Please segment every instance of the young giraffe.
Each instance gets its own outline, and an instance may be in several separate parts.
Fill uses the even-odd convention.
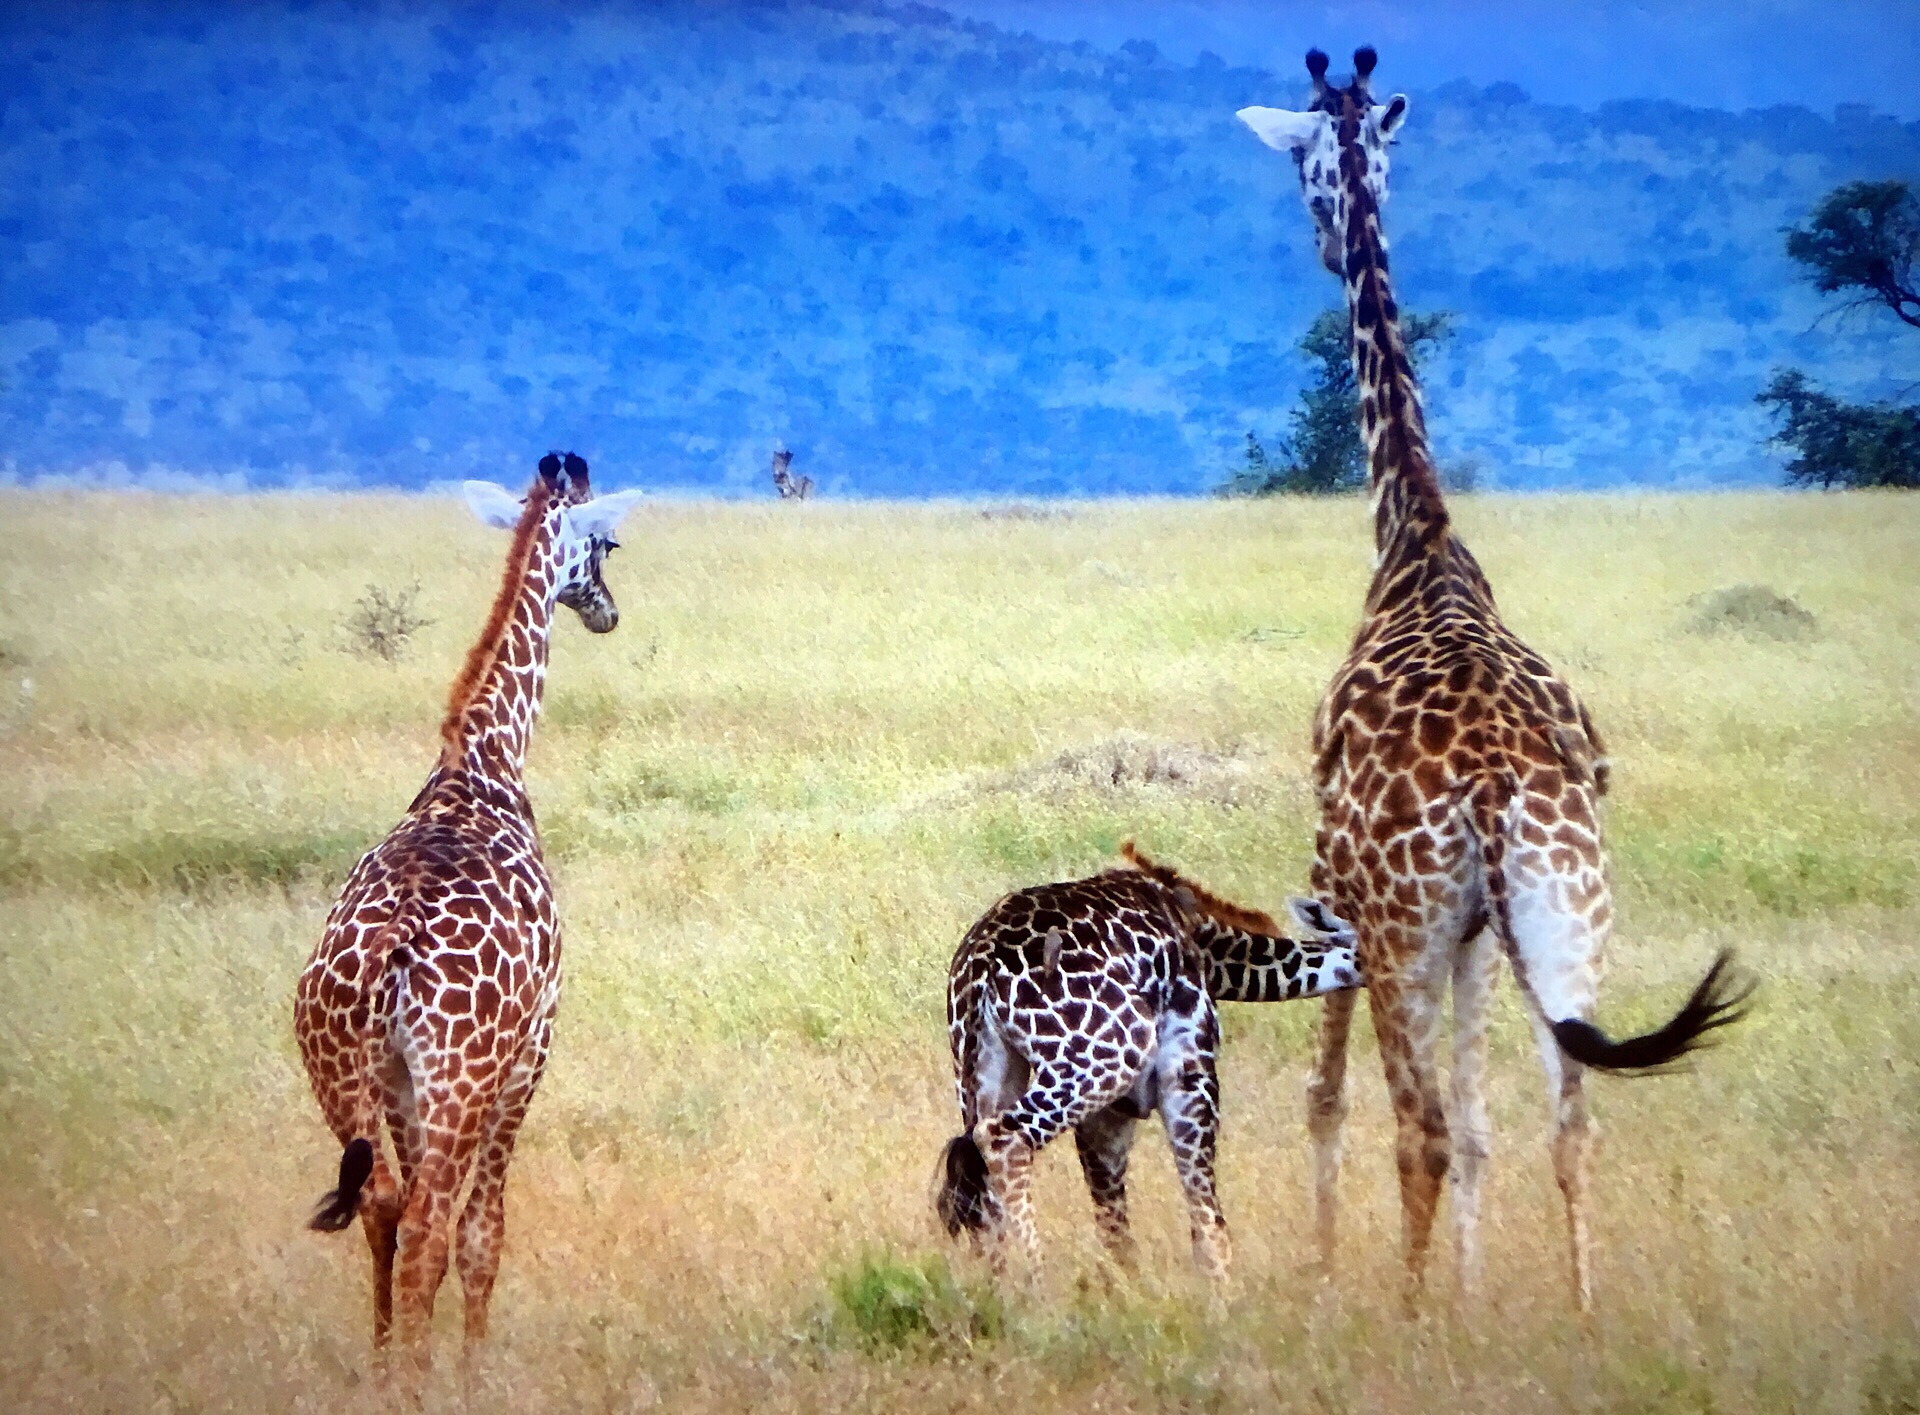
[[[456,1256],[465,1298],[467,1342],[482,1339],[502,1242],[506,1172],[516,1136],[545,1064],[560,981],[560,931],[522,771],[545,677],[551,623],[557,604],[573,608],[594,634],[613,630],[619,615],[601,575],[618,524],[641,493],[591,498],[584,459],[546,455],[523,505],[502,487],[468,481],[466,499],[483,522],[515,532],[497,598],[450,694],[438,763],[401,823],[353,869],[296,990],[295,1031],[316,1098],[343,1150],[338,1187],[324,1198],[311,1227],[337,1232],[359,1214],[373,1253],[376,1346],[385,1346],[397,1310],[401,1343],[426,1363],[423,1341],[447,1258],[456,1197],[471,1174],[472,1191],[459,1221]],[[383,1122],[392,1139],[397,1176],[379,1145]]]
[[[1481,1265],[1476,1224],[1490,1133],[1482,1091],[1491,990],[1504,949],[1532,1019],[1555,1105],[1554,1168],[1567,1213],[1572,1288],[1582,1311],[1592,1303],[1584,1172],[1593,1128],[1582,1089],[1583,1068],[1642,1073],[1670,1063],[1740,1016],[1751,986],[1738,983],[1723,952],[1675,1017],[1657,1032],[1615,1043],[1590,1023],[1612,916],[1596,809],[1609,777],[1603,748],[1585,709],[1544,660],[1504,627],[1483,572],[1450,525],[1427,440],[1418,388],[1398,325],[1379,210],[1387,189],[1388,147],[1407,115],[1404,95],[1378,106],[1368,96],[1375,51],[1361,48],[1349,87],[1328,86],[1324,53],[1307,55],[1315,96],[1307,113],[1248,107],[1238,114],[1267,145],[1293,153],[1325,266],[1345,282],[1375,520],[1376,565],[1355,644],[1320,705],[1313,734],[1320,816],[1313,890],[1358,929],[1360,959],[1395,1112],[1409,1302],[1421,1289],[1434,1211],[1454,1154],[1435,1067],[1443,994],[1450,979],[1454,998],[1453,1124],[1462,1132],[1453,1193],[1461,1289],[1471,1294]],[[1322,1262],[1331,1272],[1351,993],[1328,999],[1308,1093]]]
[[[937,1210],[951,1236],[967,1229],[988,1239],[995,1271],[1004,1274],[1009,1231],[1035,1268],[1039,1252],[1028,1192],[1028,1170],[1040,1148],[1072,1127],[1103,1244],[1123,1270],[1134,1266],[1124,1182],[1135,1122],[1160,1111],[1187,1201],[1195,1259],[1206,1276],[1223,1282],[1231,1260],[1227,1229],[1216,1198],[1213,1172],[1218,1120],[1216,1001],[1282,1001],[1356,986],[1352,931],[1314,900],[1288,901],[1305,939],[1287,938],[1272,917],[1225,902],[1126,843],[1123,866],[1079,881],[1034,886],[1003,897],[965,935],[949,969],[948,1026],[965,1131],[946,1145]]]

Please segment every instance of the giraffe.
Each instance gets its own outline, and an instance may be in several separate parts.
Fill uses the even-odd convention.
[[[1038,1248],[1027,1185],[1037,1151],[1066,1129],[1073,1128],[1102,1243],[1123,1271],[1134,1267],[1124,1181],[1136,1122],[1159,1110],[1187,1201],[1195,1262],[1209,1279],[1224,1283],[1232,1256],[1213,1171],[1218,1122],[1216,1001],[1283,1001],[1356,986],[1352,931],[1315,900],[1288,901],[1302,939],[1289,938],[1270,916],[1225,902],[1172,869],[1149,860],[1128,841],[1121,866],[1088,878],[1031,887],[1002,897],[965,935],[949,969],[948,1026],[964,1132],[945,1146],[936,1208],[951,1237],[965,1230],[987,1239],[995,1273],[1004,1276],[1008,1235],[1021,1243],[1030,1271],[1038,1268]]]
[[[619,615],[601,575],[618,524],[640,495],[636,490],[592,498],[586,461],[569,452],[544,456],[524,503],[490,482],[466,482],[466,500],[482,522],[514,532],[503,577],[488,618],[450,692],[438,762],[404,818],[352,871],[297,986],[293,1025],[323,1118],[343,1147],[337,1187],[324,1197],[310,1227],[338,1232],[359,1216],[373,1255],[375,1347],[396,1327],[416,1374],[426,1366],[425,1336],[452,1239],[465,1300],[467,1347],[483,1339],[504,1229],[504,1186],[515,1138],[547,1058],[560,981],[561,932],[522,771],[540,704],[555,606],[567,605],[594,634],[612,631]],[[471,1176],[471,1192],[452,1235],[457,1195]],[[383,1121],[392,1143],[392,1163],[381,1147]]]
[[[779,498],[805,500],[811,495],[815,485],[812,478],[806,475],[794,476],[789,471],[794,454],[789,450],[782,448],[774,452],[772,458],[772,479]]]
[[[1325,53],[1307,55],[1314,97],[1306,113],[1251,107],[1237,115],[1269,146],[1293,154],[1324,266],[1345,283],[1369,474],[1377,556],[1360,627],[1315,716],[1314,775],[1320,811],[1312,889],[1358,931],[1358,955],[1395,1113],[1408,1305],[1420,1296],[1440,1186],[1451,1169],[1457,1280],[1470,1300],[1481,1272],[1478,1223],[1490,1132],[1483,1094],[1490,998],[1501,954],[1509,960],[1535,1033],[1555,1113],[1551,1157],[1566,1211],[1570,1281],[1581,1312],[1593,1302],[1585,1174],[1594,1127],[1582,1087],[1584,1070],[1637,1074],[1661,1070],[1743,1015],[1751,990],[1723,952],[1669,1023],[1646,1035],[1614,1042],[1591,1022],[1613,915],[1596,807],[1610,780],[1606,753],[1586,709],[1543,659],[1503,625],[1483,571],[1451,525],[1427,439],[1419,390],[1399,329],[1379,208],[1387,195],[1388,151],[1409,111],[1404,94],[1379,105],[1369,94],[1375,51],[1358,49],[1350,85],[1329,85]],[[1325,1003],[1308,1094],[1321,1265],[1331,1275],[1345,1095],[1345,1050],[1356,995],[1338,992]],[[1451,1123],[1443,1105],[1435,1064],[1444,992],[1451,982],[1454,1014]]]

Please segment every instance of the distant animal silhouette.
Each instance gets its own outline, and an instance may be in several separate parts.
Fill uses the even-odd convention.
[[[565,604],[596,634],[613,630],[619,614],[601,576],[618,525],[640,493],[591,497],[586,461],[571,454],[545,456],[524,502],[488,482],[467,482],[466,497],[480,520],[514,532],[497,597],[450,693],[439,760],[402,822],[354,867],[296,989],[295,1033],[316,1098],[343,1150],[338,1187],[324,1198],[311,1226],[334,1232],[361,1218],[374,1260],[374,1343],[383,1347],[396,1323],[414,1375],[427,1364],[424,1340],[452,1241],[456,1198],[471,1178],[471,1192],[458,1223],[456,1256],[465,1297],[467,1342],[481,1340],[500,1256],[506,1174],[515,1139],[545,1065],[560,983],[561,930],[523,776],[530,735],[541,702],[553,612]],[[396,1165],[382,1152],[382,1129],[391,1139]]]
[[[792,476],[789,470],[793,457],[793,452],[783,449],[772,454],[772,477],[777,493],[781,499],[805,500],[811,495],[815,484],[812,478],[806,475]]]
[[[1313,739],[1320,816],[1312,890],[1358,930],[1359,957],[1396,1117],[1408,1301],[1421,1290],[1441,1181],[1452,1170],[1459,1279],[1468,1294],[1478,1281],[1480,1188],[1491,1141],[1483,1091],[1491,992],[1501,948],[1509,959],[1535,1029],[1555,1106],[1554,1169],[1567,1211],[1571,1281],[1581,1310],[1592,1303],[1585,1174],[1592,1127],[1583,1089],[1584,1068],[1649,1072],[1669,1064],[1742,1015],[1746,996],[1723,952],[1676,1015],[1656,1032],[1616,1043],[1591,1023],[1612,916],[1597,810],[1608,783],[1607,756],[1586,710],[1544,660],[1504,626],[1479,565],[1451,526],[1428,443],[1418,386],[1399,328],[1379,210],[1387,195],[1388,149],[1409,111],[1404,95],[1378,105],[1368,93],[1375,51],[1361,48],[1349,86],[1329,86],[1325,53],[1306,56],[1315,96],[1306,113],[1251,107],[1238,114],[1267,145],[1293,154],[1324,265],[1345,282],[1375,518],[1376,565],[1355,644],[1318,709]],[[1321,1260],[1331,1271],[1352,993],[1336,993],[1325,1005],[1309,1101]],[[1434,1063],[1447,981],[1454,1003],[1453,1115],[1450,1127]]]
[[[947,1021],[964,1129],[944,1150],[937,1209],[951,1236],[967,1230],[987,1242],[996,1272],[1004,1275],[1009,1238],[1037,1265],[1038,1247],[1028,1192],[1028,1172],[1035,1155],[1058,1134],[1072,1128],[1103,1243],[1123,1269],[1134,1264],[1124,1182],[1135,1122],[1159,1110],[1188,1203],[1194,1259],[1209,1278],[1225,1280],[1231,1257],[1227,1229],[1215,1194],[1214,1165],[1218,1119],[1216,1001],[1282,1001],[1355,986],[1352,931],[1315,901],[1290,900],[1300,939],[1290,938],[1270,916],[1225,902],[1126,844],[1124,866],[1078,881],[1033,886],[1002,898],[967,932],[950,965]]]

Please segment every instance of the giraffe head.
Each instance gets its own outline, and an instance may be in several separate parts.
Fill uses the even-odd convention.
[[[1292,895],[1287,901],[1288,911],[1300,932],[1298,941],[1307,957],[1307,969],[1314,977],[1307,996],[1358,985],[1363,979],[1358,961],[1358,940],[1355,928],[1316,899]]]
[[[540,461],[537,488],[543,491],[544,520],[551,545],[555,602],[574,609],[591,633],[608,633],[618,624],[618,609],[601,576],[605,558],[619,545],[614,531],[643,493],[635,489],[596,497],[591,494],[588,464],[575,453],[550,452]],[[484,481],[464,482],[465,497],[474,514],[485,524],[508,530],[516,530],[532,498],[516,498],[503,487]]]
[[[1389,149],[1406,117],[1408,101],[1399,93],[1384,104],[1374,103],[1368,84],[1377,59],[1372,47],[1362,47],[1354,54],[1355,74],[1350,84],[1341,88],[1327,84],[1328,56],[1316,49],[1309,52],[1305,61],[1313,81],[1313,101],[1305,113],[1262,107],[1246,107],[1237,114],[1267,146],[1292,153],[1298,167],[1303,200],[1315,225],[1322,261],[1333,274],[1344,277],[1349,200],[1346,179],[1350,176],[1365,187],[1376,206],[1384,202],[1388,189]]]

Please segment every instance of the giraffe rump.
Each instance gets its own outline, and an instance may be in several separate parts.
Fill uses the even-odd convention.
[[[373,1146],[366,1138],[355,1138],[345,1146],[341,1160],[337,1187],[323,1196],[309,1226],[312,1230],[322,1232],[338,1232],[349,1226],[358,1213],[360,1196],[373,1170]]]
[[[988,1227],[988,1172],[984,1156],[970,1131],[954,1137],[943,1150],[939,1167],[940,1182],[935,1201],[936,1212],[950,1238],[956,1238],[964,1231],[981,1232]]]

